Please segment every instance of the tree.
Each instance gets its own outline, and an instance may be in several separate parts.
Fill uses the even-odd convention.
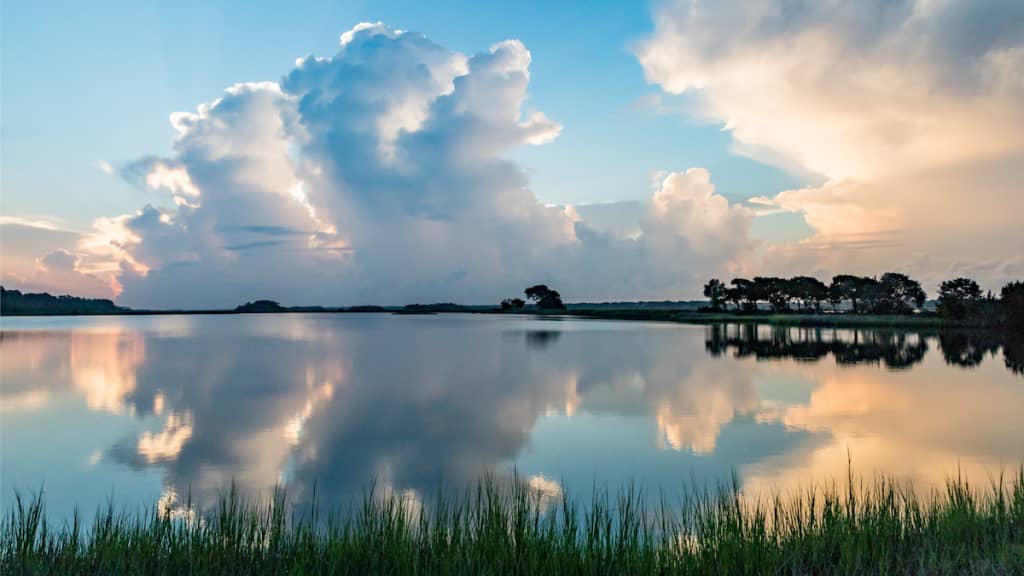
[[[980,302],[982,298],[982,293],[978,284],[973,280],[963,277],[941,282],[938,299],[938,310],[943,316],[960,319],[968,315]]]
[[[775,312],[780,312],[788,311],[791,294],[788,281],[786,279],[774,277],[755,277],[753,282],[756,295],[761,299],[767,300]]]
[[[285,311],[285,308],[275,301],[263,299],[245,303],[236,307],[234,312],[247,313],[272,313]]]
[[[704,285],[703,293],[705,297],[709,298],[711,308],[716,311],[721,310],[728,295],[726,286],[717,278],[713,278]]]
[[[788,288],[792,298],[799,301],[802,310],[809,310],[812,306],[816,312],[821,312],[821,303],[829,297],[829,289],[825,284],[816,278],[805,276],[798,276],[788,280]]]
[[[1005,322],[1012,325],[1024,325],[1024,281],[1011,282],[1003,286],[1000,293],[1000,305],[1001,305]]]
[[[518,298],[507,298],[501,301],[501,310],[522,309],[525,305],[525,300]]]
[[[883,314],[889,312],[887,294],[881,283],[874,278],[868,277],[863,277],[858,290],[862,313]]]
[[[733,304],[736,311],[740,311],[744,297],[740,290],[731,287],[726,289],[725,294],[725,301]]]
[[[872,278],[861,277],[850,275],[838,275],[833,277],[830,288],[831,296],[836,302],[840,303],[844,300],[849,300],[855,314],[871,309],[870,302],[863,301],[871,300],[876,296],[874,286],[878,283]]]
[[[833,281],[833,283],[827,287],[827,298],[834,313],[837,312],[845,297],[843,289]]]
[[[8,290],[0,286],[0,315],[48,315],[55,314],[60,315],[119,314],[130,310],[117,306],[110,299],[97,299],[83,298],[66,295],[53,296],[48,293],[23,293],[18,290]]]
[[[534,302],[540,309],[552,309],[563,310],[566,308],[561,299],[560,295],[557,291],[550,289],[544,284],[528,287],[524,292],[528,299]]]
[[[915,308],[921,308],[926,298],[925,293],[918,282],[901,273],[890,272],[883,274],[880,283],[885,296],[882,305],[888,312],[897,313],[909,313]]]
[[[742,278],[734,278],[731,282],[732,290],[729,294],[730,298],[740,307],[745,311],[751,312],[756,311],[759,298],[753,282],[748,279]]]

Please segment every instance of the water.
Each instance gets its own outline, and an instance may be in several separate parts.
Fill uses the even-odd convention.
[[[566,485],[578,493],[634,482],[671,498],[691,482],[715,483],[735,473],[744,491],[787,491],[821,480],[846,478],[849,459],[859,475],[890,474],[913,481],[920,491],[935,488],[957,470],[981,482],[1024,461],[1024,352],[1019,341],[983,333],[921,334],[910,332],[691,325],[474,315],[411,316],[290,314],[270,315],[54,318],[4,318],[0,351],[0,505],[7,510],[15,492],[45,491],[50,515],[67,516],[77,506],[87,513],[111,500],[118,507],[210,501],[234,480],[244,492],[264,494],[281,482],[299,502],[315,491],[321,501],[346,504],[374,481],[379,492],[397,492],[428,502],[441,486],[462,487],[487,473],[518,476],[555,494]]]

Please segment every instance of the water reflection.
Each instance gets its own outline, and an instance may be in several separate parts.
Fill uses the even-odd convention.
[[[894,330],[790,327],[747,324],[723,324],[706,327],[705,348],[710,355],[718,357],[728,353],[737,358],[752,357],[759,359],[793,359],[799,361],[817,361],[829,355],[839,364],[880,364],[890,369],[906,369],[922,361],[929,349],[928,339],[937,339],[943,357],[947,363],[967,368],[979,365],[987,357],[994,357],[1002,349],[1006,367],[1016,373],[1021,373],[1024,363],[1024,338],[1017,334],[1004,332],[976,330],[954,330],[925,333]]]
[[[3,373],[5,377],[3,395],[5,410],[39,409],[46,405],[57,382],[66,383],[82,395],[88,408],[118,414],[126,409],[125,398],[135,390],[137,370],[145,361],[145,342],[142,334],[121,329],[111,329],[98,331],[0,331],[0,342],[3,352]]]
[[[552,330],[530,330],[526,332],[526,341],[527,345],[537,349],[543,349],[554,343],[562,333],[560,331]]]
[[[982,475],[1024,458],[1024,404],[1019,341],[982,333],[924,334],[890,331],[787,328],[747,325],[695,326],[567,320],[558,322],[472,316],[290,315],[192,318],[185,330],[166,330],[158,319],[95,327],[87,321],[64,330],[5,327],[2,333],[2,498],[5,506],[15,486],[31,489],[62,476],[100,489],[77,500],[107,497],[110,486],[150,471],[159,472],[156,493],[169,502],[182,493],[207,502],[233,479],[246,491],[264,491],[283,481],[300,501],[316,485],[321,500],[344,502],[374,478],[380,488],[427,500],[441,483],[458,489],[488,471],[518,469],[529,482],[556,494],[563,481],[584,487],[639,478],[650,486],[679,487],[686,478],[714,479],[738,470],[749,489],[801,483],[811,477],[844,476],[848,453],[861,470],[893,473],[927,483],[938,482],[957,467]],[[46,464],[22,444],[33,428],[45,428],[49,451],[92,463],[83,469]],[[99,434],[85,415],[128,423],[111,439]],[[1002,352],[1007,367],[987,359]]]

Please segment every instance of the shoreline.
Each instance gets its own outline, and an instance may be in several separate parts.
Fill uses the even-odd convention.
[[[82,314],[55,313],[51,314],[2,314],[0,318],[62,318],[140,316],[211,316],[321,314],[384,314],[394,316],[434,316],[452,314],[466,314],[496,316],[528,316],[540,318],[570,318],[584,320],[614,320],[628,322],[667,322],[696,325],[727,324],[749,324],[814,328],[918,329],[941,330],[946,329],[965,330],[1009,331],[1016,327],[1000,325],[980,325],[950,322],[932,313],[908,316],[902,315],[803,314],[799,313],[785,314],[768,313],[758,314],[711,313],[665,308],[658,310],[619,308],[604,311],[599,308],[569,308],[563,311],[547,311],[529,310],[508,312],[495,308],[466,306],[466,310],[404,310],[399,306],[381,306],[383,310],[349,310],[345,308],[324,308],[297,306],[278,311],[257,312],[226,310],[135,310],[112,313]]]
[[[375,310],[339,308],[297,307],[271,311],[208,310],[127,310],[109,313],[4,313],[0,318],[38,318],[194,315],[198,316],[221,315],[329,314],[443,315],[448,314],[514,315],[544,318],[565,318],[628,321],[666,322],[696,325],[727,324],[750,324],[776,326],[834,328],[960,330],[1009,331],[1018,327],[1003,325],[984,325],[949,321],[934,313],[929,312],[913,315],[890,315],[827,313],[767,313],[699,312],[694,310],[626,308],[609,309],[587,308],[560,310],[519,310],[512,312],[494,308],[468,306],[461,310],[444,309],[432,310],[428,307],[414,311],[391,306]]]
[[[975,326],[949,322],[938,316],[930,314],[918,316],[894,315],[801,314],[797,313],[785,314],[768,313],[762,314],[740,314],[725,312],[670,311],[665,310],[581,310],[569,311],[563,315],[587,319],[599,319],[633,321],[654,321],[701,325],[718,324],[752,324],[778,326],[837,328],[847,327],[868,328],[916,328],[939,329],[948,328],[965,329],[978,328],[992,330],[1002,330],[1003,326]],[[536,316],[549,316],[549,313],[539,312]]]

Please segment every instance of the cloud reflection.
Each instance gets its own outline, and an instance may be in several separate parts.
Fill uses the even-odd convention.
[[[996,361],[973,362],[970,374],[946,361],[1000,350],[983,339],[887,332],[563,321],[537,340],[534,321],[507,318],[290,315],[279,331],[275,315],[197,319],[187,339],[168,335],[144,323],[132,329],[3,333],[3,410],[45,410],[45,403],[66,394],[77,395],[91,412],[145,416],[148,428],[108,448],[101,460],[162,471],[164,494],[190,494],[197,504],[210,500],[233,480],[246,492],[264,493],[281,482],[301,501],[315,484],[321,501],[345,503],[376,479],[379,490],[420,503],[443,485],[456,489],[523,459],[531,462],[523,481],[558,495],[565,476],[588,477],[613,464],[651,485],[677,485],[689,474],[715,477],[737,467],[749,488],[794,485],[813,477],[844,477],[848,450],[859,470],[886,472],[930,482],[941,480],[959,462],[979,475],[1024,454],[1024,389],[1015,375]],[[58,429],[58,435],[88,434],[87,430]]]

